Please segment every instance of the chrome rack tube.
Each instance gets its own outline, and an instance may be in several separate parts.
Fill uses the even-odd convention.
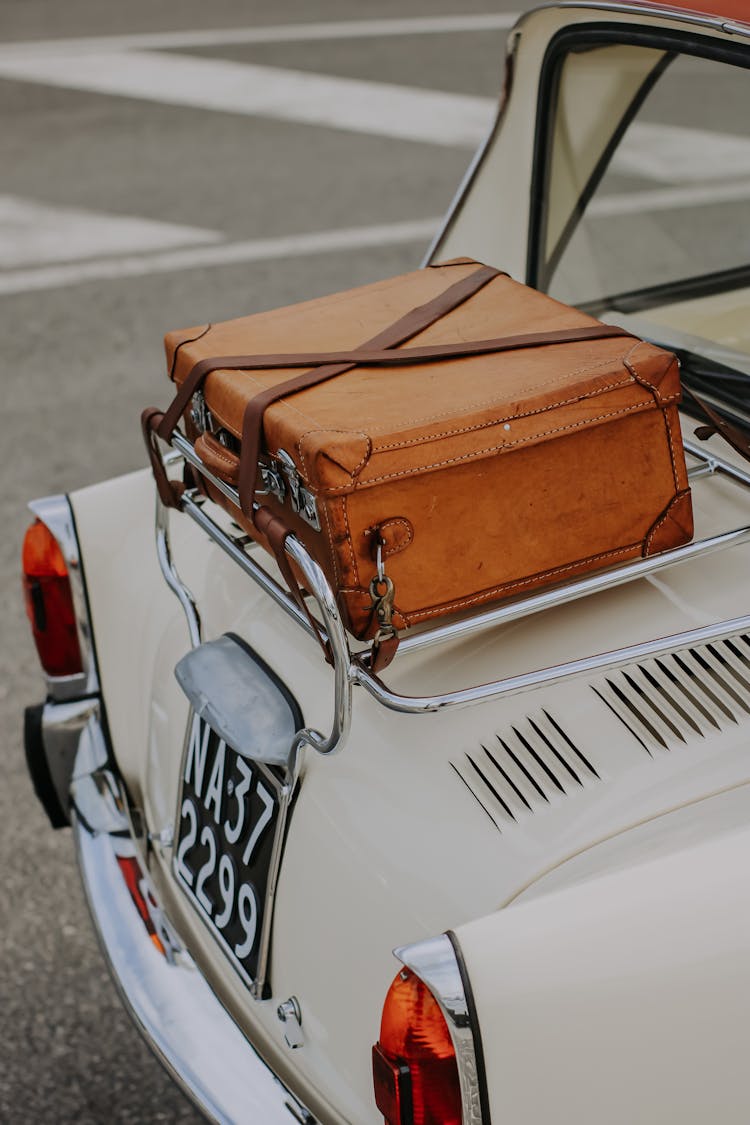
[[[750,471],[742,469],[731,462],[691,441],[685,440],[683,444],[686,453],[704,463],[710,473],[720,473],[729,477],[738,483],[750,487]]]
[[[322,754],[333,753],[341,747],[347,738],[351,722],[353,672],[352,661],[346,634],[334,594],[322,570],[296,538],[292,534],[286,539],[285,549],[302,573],[305,586],[313,596],[321,615],[324,639],[328,641],[332,654],[334,674],[334,706],[331,732],[327,737],[312,728],[305,728],[296,734],[290,758],[304,745],[309,745]],[[307,617],[291,597],[262,567],[258,565],[232,537],[204,512],[195,490],[186,490],[181,499],[181,508],[286,612],[311,636],[313,631]],[[179,599],[188,618],[192,644],[201,643],[195,640],[195,620],[200,625],[194,600],[179,578],[169,555],[168,526],[168,512],[157,499],[158,551],[164,577]],[[210,472],[194,451],[192,445],[178,431],[172,435],[172,445],[232,502],[240,508],[238,492]]]
[[[472,687],[433,696],[412,697],[393,692],[355,657],[355,681],[366,689],[373,698],[390,709],[407,714],[420,714],[458,708],[528,691],[542,685],[549,685],[570,677],[599,671],[706,643],[726,637],[750,631],[750,616],[743,616],[665,637],[637,644]]]
[[[414,697],[397,694],[369,669],[367,652],[352,656],[334,594],[322,570],[294,536],[287,537],[286,550],[302,572],[306,586],[317,605],[332,655],[335,681],[334,714],[330,736],[308,729],[298,732],[293,752],[306,743],[322,753],[330,753],[341,747],[350,728],[353,684],[361,685],[377,701],[392,710],[413,714],[434,712],[500,698],[571,677],[670,652],[750,630],[750,616],[739,617],[669,636],[471,687],[432,696]],[[496,607],[469,619],[439,626],[402,639],[401,652],[468,635],[485,627],[503,623],[642,577],[673,565],[750,540],[750,526],[744,526],[647,559],[641,559],[508,605]],[[313,631],[305,616],[285,589],[248,556],[241,543],[203,511],[203,498],[189,489],[182,498],[183,510],[310,635]],[[720,473],[745,486],[750,486],[750,473],[687,441],[685,450],[699,462],[694,478]],[[219,479],[205,466],[183,434],[174,433],[171,444],[238,508],[238,491]],[[168,581],[188,614],[193,601],[178,579],[168,552],[168,539],[160,539],[160,560]]]
[[[191,647],[196,648],[201,644],[201,620],[195,599],[189,589],[182,581],[177,571],[172,558],[169,530],[170,511],[162,502],[156,490],[156,544],[157,556],[164,579],[181,604],[187,621]]]
[[[292,750],[292,757],[300,747],[306,744],[323,754],[332,753],[341,748],[348,735],[351,723],[353,673],[351,656],[345,631],[333,592],[322,570],[296,538],[290,534],[285,543],[286,551],[301,571],[305,586],[313,596],[319,609],[323,624],[322,635],[328,642],[332,653],[334,676],[334,707],[331,733],[327,737],[312,728],[306,728],[296,733]],[[228,536],[226,532],[204,512],[191,493],[187,491],[181,499],[183,510],[251,577],[273,597],[274,601],[312,636],[313,630],[305,615],[287,593]]]
[[[489,626],[507,623],[635,580],[661,570],[750,540],[750,524],[655,556],[635,560],[553,589],[534,594],[509,604],[494,607],[468,618],[434,627],[421,633],[403,637],[398,652],[403,653],[467,636]]]
[[[320,610],[332,657],[334,677],[334,710],[331,733],[326,739],[317,731],[307,728],[296,734],[292,752],[304,744],[308,744],[321,754],[330,754],[340,749],[347,739],[351,724],[352,704],[352,688],[354,680],[354,668],[346,634],[333,590],[319,565],[313,560],[300,542],[291,534],[285,542],[286,551],[301,571],[307,588],[313,596]]]
[[[683,562],[747,542],[750,538],[750,524],[690,543],[667,552],[630,562],[555,588],[522,598],[509,604],[496,606],[459,621],[450,622],[402,637],[399,649],[400,654],[470,635],[489,626],[507,623],[629,582]],[[684,449],[701,463],[689,472],[690,481],[716,474],[724,474],[739,484],[750,487],[750,474],[723,458],[691,442],[684,442]],[[365,657],[360,663],[367,669],[368,663]]]
[[[208,534],[210,538],[290,616],[302,628],[312,637],[313,630],[306,616],[283,587],[272,578],[267,571],[250,557],[239,543],[203,510],[204,497],[190,490],[184,493],[181,502],[183,511]]]

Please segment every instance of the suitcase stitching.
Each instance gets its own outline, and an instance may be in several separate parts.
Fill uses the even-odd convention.
[[[347,504],[347,497],[345,494],[342,498],[342,509],[346,532],[346,543],[348,548],[356,584],[360,586],[360,580],[356,558],[353,547],[351,532],[348,515]]]
[[[324,501],[322,505],[324,518],[328,534],[328,540],[330,548],[330,555],[332,558],[337,585],[342,582],[342,577],[339,564],[338,553],[335,548],[333,533],[329,517],[329,504]]]
[[[639,340],[631,347],[624,357],[623,362],[636,380],[641,384],[647,387],[657,396],[659,391],[659,386],[651,382],[639,373],[631,357],[644,342]],[[670,354],[669,361],[662,374],[662,379],[676,361],[676,357]],[[659,402],[668,401],[659,397]]]
[[[550,411],[562,406],[570,405],[588,398],[592,398],[614,389],[632,385],[632,378],[609,384],[601,388],[522,413],[502,416],[487,422],[483,422],[449,431],[441,431],[417,438],[406,439],[402,442],[373,447],[373,453],[400,448],[410,445],[425,443],[435,439],[446,438],[491,427],[506,422],[530,417]]]
[[[674,496],[663,515],[650,530],[645,539],[643,545],[643,555],[646,556],[650,553],[650,547],[656,533],[659,529],[670,517],[671,509],[679,496]]]
[[[372,452],[372,444],[370,436],[363,431],[334,428],[321,428],[319,424],[314,428],[308,430],[301,434],[296,444],[297,450],[304,470],[303,475],[309,483],[310,473],[305,453],[302,447],[302,443],[309,435],[317,433],[339,433],[349,436],[353,435],[360,436],[364,439],[367,445],[367,451],[358,464],[351,470],[350,475],[352,480],[369,460]],[[345,468],[343,471],[348,472]]]
[[[238,459],[235,455],[234,457],[228,454],[212,448],[211,451],[212,455],[232,468],[237,468],[238,464]]]
[[[307,421],[315,424],[314,428],[307,431],[300,437],[299,441],[309,434],[325,428],[319,421],[297,407],[292,401],[286,399],[274,405],[282,405],[296,412],[299,416]],[[450,416],[456,412],[452,409],[439,414],[403,420],[403,424],[408,425],[424,424]],[[601,361],[583,366],[569,373],[566,377],[571,378],[612,364],[615,356],[612,360]],[[496,403],[498,398],[494,397],[471,401],[465,404],[465,409],[475,408]],[[527,392],[541,390],[556,383],[558,379],[550,379],[523,389]],[[212,406],[212,412],[219,422],[238,437],[233,426]],[[260,391],[264,386],[247,371],[243,373]],[[354,433],[363,433],[363,431],[353,431],[333,429],[329,432]],[[625,384],[616,383],[601,389],[602,391]],[[373,427],[372,435],[382,431],[382,427]],[[620,362],[624,364],[624,357],[620,357]]]
[[[490,599],[500,592],[506,592],[536,583],[557,574],[561,574],[592,562],[632,552],[641,547],[641,542],[637,542],[609,551],[587,556],[570,564],[540,572],[532,577],[499,584],[471,597],[451,602],[443,603],[437,606],[411,612],[398,611],[405,621],[409,622],[418,618],[434,615],[436,609],[446,611]],[[355,588],[343,588],[341,594],[364,594],[368,593],[361,587]]]
[[[403,420],[403,424],[410,425],[423,424],[449,417],[455,414],[455,408],[438,414]],[[599,368],[612,366],[615,356],[613,359],[590,364],[566,374],[566,378],[570,378],[593,371]],[[497,404],[497,396],[488,398],[470,401],[464,404],[465,410]],[[528,393],[539,390],[555,385],[560,380],[553,379],[523,387],[524,393]],[[383,427],[373,427],[371,433],[375,434],[382,431]],[[619,357],[619,362],[624,364],[624,357]],[[611,386],[627,385],[623,384],[612,384]],[[610,389],[608,387],[601,390]]]
[[[666,404],[681,398],[680,393],[662,398],[658,394],[658,388],[639,373],[631,357],[643,341],[638,341],[627,354],[624,360],[625,365],[639,383],[651,389],[657,406],[661,409],[667,435],[670,452],[671,465],[675,490],[680,492],[680,485],[677,472],[676,455],[670,419],[667,418]],[[671,361],[664,370],[664,376],[668,372],[673,363],[677,360],[673,356]],[[644,541],[644,551],[648,546]]]
[[[587,556],[571,564],[541,572],[530,578],[499,585],[469,598],[447,603],[442,603],[438,608],[442,611],[459,608],[489,599],[501,591],[509,591],[533,584],[539,583],[546,578],[572,570],[596,560],[601,560],[628,553],[637,549],[642,545],[637,542],[632,544],[610,551]],[[402,614],[406,620],[411,621],[421,617],[434,615],[436,606],[430,608]]]
[[[489,454],[531,442],[550,435],[578,429],[606,419],[618,417],[639,410],[643,410],[646,404],[639,403],[614,412],[610,412],[591,418],[587,418],[573,424],[540,432],[525,438],[475,451],[460,457],[448,459],[420,467],[419,473],[474,459]],[[404,476],[414,475],[415,470],[411,468],[369,479],[364,484],[369,485]],[[324,494],[330,495],[347,490],[349,485],[331,487],[320,491]],[[677,399],[679,394],[671,397]]]
[[[676,456],[673,437],[671,421],[667,416],[666,410],[663,410],[663,416],[669,444],[673,476],[676,491],[680,491],[680,486],[678,478],[676,460]]]

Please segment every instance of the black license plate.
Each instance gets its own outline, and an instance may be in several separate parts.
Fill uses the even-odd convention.
[[[192,716],[184,758],[178,813],[178,827],[173,864],[176,877],[208,925],[212,933],[247,985],[251,986],[257,975],[260,948],[266,922],[266,903],[280,806],[278,781],[270,770],[242,757],[196,714]]]

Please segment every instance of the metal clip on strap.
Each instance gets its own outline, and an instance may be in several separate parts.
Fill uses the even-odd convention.
[[[392,623],[392,619],[395,589],[392,579],[386,575],[383,558],[383,550],[386,544],[379,527],[374,529],[376,537],[374,541],[377,573],[372,579],[369,586],[369,592],[372,602],[372,618],[378,622],[378,629],[373,640],[371,654],[371,667],[377,672],[387,667],[393,659],[399,644],[397,633]]]

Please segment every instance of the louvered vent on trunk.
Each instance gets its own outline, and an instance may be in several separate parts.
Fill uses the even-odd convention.
[[[559,803],[567,795],[587,787],[600,779],[596,767],[548,712],[544,711],[538,717],[530,718],[484,742],[480,747],[450,764],[498,829],[526,818],[542,808]]]
[[[606,705],[650,754],[671,750],[694,739],[703,738],[745,719],[750,713],[750,637],[743,635],[676,653],[624,668],[610,674],[593,688]]]

